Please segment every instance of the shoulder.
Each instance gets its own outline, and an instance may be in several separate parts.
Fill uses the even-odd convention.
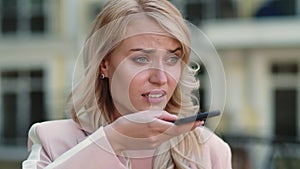
[[[74,146],[84,139],[86,137],[84,133],[74,121],[70,119],[66,120],[59,120],[36,123],[30,128],[29,133],[29,138],[33,144],[38,143],[36,144],[41,144],[44,149],[53,157],[51,158],[55,158],[61,154]]]
[[[61,138],[76,137],[84,135],[83,131],[79,128],[79,127],[73,120],[69,119],[67,120],[59,120],[49,121],[38,123],[36,123],[30,128],[29,133],[29,137],[34,135],[39,137],[40,138]],[[34,142],[34,137],[33,140]]]
[[[202,143],[210,148],[210,149],[214,150],[223,151],[227,153],[231,153],[229,145],[220,137],[214,133],[214,132],[209,129],[205,127],[204,127],[200,129],[200,130],[202,137]]]
[[[206,127],[202,127],[197,131],[201,132],[202,140],[201,138],[202,147],[203,147],[205,151],[207,156],[211,159],[211,163],[214,169],[215,168],[224,168],[220,166],[226,166],[225,168],[231,168],[231,150],[229,145],[221,138],[213,132],[207,128]]]

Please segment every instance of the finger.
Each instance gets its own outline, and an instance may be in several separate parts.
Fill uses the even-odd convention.
[[[176,136],[183,134],[192,130],[196,128],[199,124],[198,122],[192,122],[188,123],[179,125],[173,124],[173,126],[164,132],[166,132],[166,134]]]
[[[166,111],[162,111],[160,115],[161,116],[156,117],[158,118],[165,121],[174,121],[179,117],[177,115],[171,114]]]

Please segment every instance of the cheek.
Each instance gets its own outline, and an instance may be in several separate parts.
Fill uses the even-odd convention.
[[[168,101],[171,98],[176,88],[177,87],[181,77],[181,72],[180,68],[173,70],[170,74],[169,72],[168,79]]]
[[[169,77],[168,83],[169,93],[168,99],[171,98],[171,97],[173,94],[179,82],[180,76],[180,75],[176,76]]]
[[[128,96],[129,88],[130,84],[134,77],[135,72],[136,72],[128,62],[127,60],[126,60],[119,63],[115,63],[110,65],[109,70],[109,76],[111,84],[110,84],[112,91],[112,92],[117,91],[118,91],[118,95],[121,93],[126,93],[127,97]]]
[[[173,77],[170,77],[168,81],[170,82],[168,83],[170,88],[174,89],[175,87],[176,89],[176,85],[177,86],[179,82],[179,78],[174,79]]]
[[[173,87],[174,86],[176,87],[180,80],[181,76],[181,70],[180,68],[182,67],[177,67],[179,68],[171,69],[172,70],[168,71],[167,76],[168,74],[168,84]]]
[[[116,106],[121,105],[125,105],[129,107],[132,107],[132,104],[130,100],[130,89],[129,89],[134,78],[134,71],[130,70],[130,66],[129,66],[126,64],[119,64],[117,68],[112,67],[110,67],[114,69],[110,69],[111,71],[109,72],[110,76],[110,91],[113,99],[116,105]]]
[[[146,88],[148,75],[144,72],[139,72],[141,73],[137,73],[133,78],[132,76],[129,86],[129,95],[131,100],[136,100],[144,91],[145,93],[144,88]]]
[[[123,103],[129,105],[129,90],[130,80],[126,74],[120,74],[115,73],[110,81],[110,91],[113,99],[115,103],[115,104],[119,104]]]

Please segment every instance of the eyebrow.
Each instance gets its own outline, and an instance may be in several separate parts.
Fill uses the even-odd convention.
[[[134,49],[130,49],[130,51],[138,51],[149,54],[152,53],[153,53],[157,50],[155,49],[150,49],[136,48],[132,48]],[[176,49],[172,50],[168,50],[169,53],[174,53],[179,50],[183,50],[182,49],[181,47],[177,47]]]

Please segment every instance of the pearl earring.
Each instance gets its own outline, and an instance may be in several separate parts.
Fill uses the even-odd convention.
[[[105,77],[105,76],[102,72],[100,75],[101,80],[102,79],[106,78]]]

